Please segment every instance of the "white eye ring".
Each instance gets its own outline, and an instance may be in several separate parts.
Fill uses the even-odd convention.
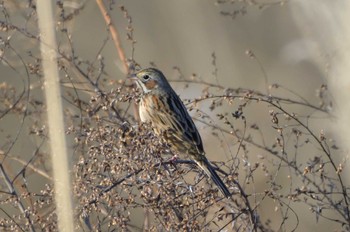
[[[150,76],[146,74],[142,77],[145,81],[146,81],[150,79]]]

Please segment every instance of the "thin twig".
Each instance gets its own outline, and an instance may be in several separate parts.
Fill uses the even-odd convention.
[[[126,74],[128,73],[128,69],[129,69],[127,62],[127,58],[126,58],[124,50],[122,48],[121,42],[119,36],[119,34],[115,26],[114,26],[110,16],[106,9],[106,8],[102,0],[96,0],[96,2],[103,16],[106,23],[111,34],[116,48],[120,59],[122,63],[124,68],[123,72]]]
[[[25,208],[20,199],[14,187],[12,182],[6,173],[4,169],[2,164],[0,162],[0,173],[3,177],[4,182],[5,182],[9,190],[10,194],[16,197],[17,205],[20,210],[25,217],[29,226],[30,231],[34,232],[35,230],[32,222],[30,218],[29,214],[25,209]]]

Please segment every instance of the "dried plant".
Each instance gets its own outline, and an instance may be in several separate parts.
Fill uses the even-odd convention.
[[[203,91],[195,98],[184,101],[199,128],[205,126],[205,131],[210,132],[213,142],[221,145],[220,152],[228,154],[224,163],[211,159],[225,183],[233,193],[232,198],[224,198],[202,171],[191,161],[183,157],[173,160],[168,147],[154,134],[149,126],[140,124],[134,108],[139,95],[125,73],[119,72],[117,82],[109,72],[102,52],[110,41],[109,33],[94,58],[86,58],[75,49],[73,37],[70,31],[71,23],[83,12],[87,3],[83,1],[72,10],[59,1],[56,9],[58,13],[57,32],[60,39],[58,64],[60,71],[66,123],[66,136],[71,150],[73,189],[77,229],[84,231],[221,231],[296,231],[299,226],[300,211],[294,209],[300,205],[309,210],[302,213],[315,216],[315,222],[328,221],[340,231],[350,231],[350,220],[348,186],[342,172],[346,162],[338,156],[343,152],[328,135],[312,126],[321,118],[331,118],[332,99],[325,84],[318,89],[318,103],[310,102],[282,85],[266,83],[266,92],[249,89],[227,87],[217,83],[206,83],[197,75],[188,76],[175,66],[180,78],[171,81],[187,87],[200,87]],[[42,98],[43,79],[40,54],[38,48],[40,40],[36,25],[36,7],[33,1],[6,2],[1,3],[1,36],[0,46],[2,66],[14,74],[12,79],[3,76],[0,85],[1,154],[0,173],[1,178],[0,201],[0,230],[5,231],[57,231],[57,218],[48,148],[49,141],[45,116],[46,107]],[[139,65],[134,61],[135,43],[132,16],[125,7],[117,8],[111,0],[108,12],[124,15],[128,45],[132,48],[131,58],[127,60],[120,45],[118,49],[124,67],[131,70]],[[252,120],[251,113],[257,108],[261,109],[261,121]],[[16,16],[26,18],[26,25],[18,25],[15,21]],[[216,56],[212,53],[214,72],[208,75],[217,75]],[[280,218],[270,217],[267,212],[278,211]],[[257,59],[250,50],[247,54],[250,58]],[[101,7],[105,7],[102,1],[97,1]],[[109,21],[108,28],[115,26]],[[313,155],[304,155],[311,150]]]

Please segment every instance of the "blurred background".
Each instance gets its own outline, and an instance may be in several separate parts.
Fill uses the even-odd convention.
[[[348,158],[350,139],[348,119],[350,113],[349,43],[350,39],[350,3],[346,0],[287,0],[283,1],[265,0],[236,1],[232,0],[182,0],[170,1],[156,0],[140,1],[130,0],[120,1],[104,1],[109,8],[113,23],[119,32],[123,48],[128,57],[132,57],[142,67],[155,66],[163,71],[182,99],[192,99],[201,95],[203,86],[194,84],[187,87],[178,78],[199,80],[232,88],[244,88],[288,98],[303,99],[313,105],[320,105],[320,87],[329,88],[327,107],[328,114],[316,112],[301,106],[291,106],[291,110],[297,114],[314,116],[307,123],[316,134],[324,133],[330,142],[340,148],[335,154],[337,163]],[[39,35],[33,1],[13,0],[1,2],[0,19],[2,23],[6,22],[17,27],[4,29],[0,32],[1,44],[0,85],[11,85],[17,90],[16,97],[27,89],[31,89],[30,95],[42,99],[42,79],[32,76],[38,68],[35,64],[39,64],[40,54],[38,41],[30,35]],[[67,15],[72,14],[72,20],[59,21],[56,26],[58,31],[58,41],[61,51],[70,51],[73,46],[75,55],[95,63],[103,56],[105,78],[115,81],[125,79],[126,75],[101,13],[95,1],[67,0],[57,2],[57,19],[62,18],[62,12]],[[8,115],[1,118],[0,145],[3,154],[28,160],[41,142],[28,137],[28,133],[33,133],[36,124],[21,117]],[[215,140],[204,124],[196,122],[203,138],[208,157],[212,160],[225,161],[230,153],[236,153],[237,144],[231,144],[231,139],[222,135],[222,140]],[[298,231],[309,231],[317,228],[318,231],[342,231],[340,224],[317,218],[305,205],[297,204],[292,207],[299,216]],[[274,140],[276,134],[270,123],[270,107],[256,104],[250,107],[245,116],[249,124],[257,123],[268,143]],[[266,200],[262,204],[259,212],[263,220],[270,218],[272,226],[276,231],[280,230],[291,231],[297,220],[291,216],[283,230],[279,228],[281,215],[280,206],[273,201]],[[133,47],[131,41],[127,39],[128,23],[119,7],[124,6],[132,20],[133,38],[136,42]],[[4,158],[11,168],[8,175],[14,176],[22,167],[19,161]],[[301,153],[305,160],[311,159],[321,151],[314,148],[304,148]],[[50,178],[36,176],[33,188],[43,189]],[[254,180],[256,193],[265,190],[265,176]],[[200,103],[199,108],[215,120],[217,112],[208,110],[209,103]],[[235,112],[237,105],[222,108],[222,112]],[[283,190],[283,180],[287,174],[279,171],[278,175]],[[74,143],[68,135],[67,139],[73,154],[72,147]],[[63,28],[68,31],[71,37],[61,33]],[[252,150],[251,154],[258,156],[262,152]],[[278,84],[281,88],[271,89],[272,84]],[[50,168],[49,162],[44,162],[48,173]],[[113,89],[113,85],[107,86],[106,92]],[[349,176],[346,165],[344,177]],[[349,178],[344,179],[349,187]],[[194,117],[198,116],[196,112],[191,112]],[[16,138],[16,143],[12,143],[12,138]],[[331,213],[331,217],[338,217]]]

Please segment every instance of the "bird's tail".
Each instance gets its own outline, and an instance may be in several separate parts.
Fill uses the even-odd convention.
[[[197,159],[196,162],[212,180],[223,194],[227,198],[231,196],[231,194],[226,186],[216,172],[209,162],[206,158],[203,159],[199,161]]]

